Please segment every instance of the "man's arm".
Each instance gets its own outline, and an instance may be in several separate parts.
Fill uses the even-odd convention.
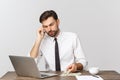
[[[34,45],[32,49],[31,48],[30,56],[34,58],[36,58],[38,56],[39,48],[41,41],[42,40],[36,40]]]
[[[31,48],[30,56],[34,58],[36,58],[38,56],[40,44],[44,36],[44,31],[42,27],[40,27],[37,31],[37,38],[32,49]]]
[[[73,42],[75,43],[73,43],[74,51],[73,50],[74,54],[75,62],[72,64],[68,66],[67,70],[70,72],[76,72],[78,70],[82,70],[86,67],[87,63],[86,58],[85,60],[85,56],[83,52],[79,38],[77,36],[76,34]]]

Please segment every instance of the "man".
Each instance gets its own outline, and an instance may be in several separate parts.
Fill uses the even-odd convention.
[[[59,26],[60,22],[57,15],[55,11],[51,10],[49,10],[42,13],[39,20],[42,25],[37,31],[37,38],[33,47],[30,53],[30,56],[36,59],[39,59],[39,56],[43,55],[45,58],[45,59],[47,66],[48,70],[57,71],[66,71],[66,70],[70,72],[76,72],[78,70],[83,70],[86,65],[87,65],[87,60],[86,62],[85,57],[81,47],[80,42],[76,34],[71,32],[64,32],[60,31]],[[58,67],[60,68],[56,69],[58,65]],[[57,53],[58,55],[56,58]],[[57,48],[56,46],[57,44]]]

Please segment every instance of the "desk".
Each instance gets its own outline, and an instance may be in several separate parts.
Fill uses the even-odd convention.
[[[75,80],[77,79],[73,76],[69,77],[71,76],[64,76],[66,77],[58,76],[52,77],[43,79],[39,79],[27,77],[18,77],[15,72],[14,72],[8,71],[10,72],[7,72],[4,76],[0,78],[0,80]],[[105,80],[120,80],[120,74],[119,74],[115,71],[100,71],[98,75],[100,76]],[[91,75],[86,71],[81,71],[82,75]],[[60,74],[63,72],[52,72],[55,73]]]

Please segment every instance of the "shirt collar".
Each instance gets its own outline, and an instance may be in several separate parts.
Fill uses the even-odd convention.
[[[62,36],[62,32],[60,31],[57,37],[56,36],[57,40],[60,40]],[[47,35],[51,41],[55,41],[54,40],[55,37],[52,37],[48,35]]]

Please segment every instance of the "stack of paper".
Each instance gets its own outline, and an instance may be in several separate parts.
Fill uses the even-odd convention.
[[[99,77],[101,76],[95,75],[98,77],[87,75],[83,75],[79,76],[76,76],[77,80],[103,80],[103,78]]]
[[[82,74],[80,73],[64,73],[66,72],[63,73],[59,76],[80,76]]]

